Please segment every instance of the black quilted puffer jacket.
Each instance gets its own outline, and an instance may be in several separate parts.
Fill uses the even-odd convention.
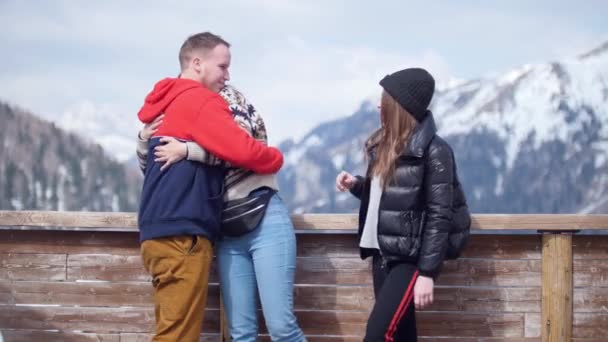
[[[470,222],[470,217],[465,198],[457,178],[454,158],[452,149],[443,139],[436,135],[436,128],[432,114],[430,112],[425,120],[417,126],[403,152],[396,162],[395,175],[383,191],[380,202],[378,221],[378,240],[382,257],[388,262],[408,262],[416,265],[421,275],[437,278],[444,259],[457,257],[468,237]],[[350,192],[361,200],[359,215],[359,238],[361,236],[368,208],[371,178],[358,176],[358,180]],[[371,249],[361,248],[361,256],[364,260],[375,252]],[[374,160],[372,151],[370,159]]]

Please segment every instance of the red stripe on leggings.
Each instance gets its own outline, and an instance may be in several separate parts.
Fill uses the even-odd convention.
[[[393,318],[385,335],[385,341],[389,342],[393,342],[394,335],[396,332],[397,326],[404,314],[407,308],[410,304],[413,298],[413,287],[418,276],[418,271],[416,271],[413,276],[410,282],[403,298]]]

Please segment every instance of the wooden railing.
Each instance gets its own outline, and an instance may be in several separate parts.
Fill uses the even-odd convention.
[[[608,235],[582,235],[575,232],[608,229],[608,215],[474,215],[473,226],[476,232],[462,258],[447,262],[437,284],[434,305],[416,315],[420,341],[587,341],[604,341],[608,333]],[[148,341],[154,320],[149,279],[140,263],[135,213],[0,211],[0,331],[6,341]],[[295,297],[296,315],[310,341],[360,341],[373,300],[369,263],[359,260],[355,231],[356,215],[327,214],[317,215],[293,215],[298,234],[298,253]],[[221,314],[216,275],[213,270],[202,340],[221,340]],[[502,234],[508,229],[511,235]]]

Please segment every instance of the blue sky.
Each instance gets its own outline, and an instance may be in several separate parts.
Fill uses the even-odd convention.
[[[409,66],[426,66],[442,84],[452,79],[467,79],[502,73],[525,64],[537,63],[569,57],[593,48],[608,39],[608,1],[597,0],[481,1],[317,1],[265,0],[181,1],[173,4],[163,1],[31,1],[1,0],[0,5],[0,57],[0,99],[30,110],[46,118],[57,118],[68,112],[84,110],[125,117],[125,124],[135,126],[134,118],[144,96],[158,79],[178,74],[177,53],[180,45],[189,34],[207,30],[220,34],[233,45],[232,83],[242,90],[264,116],[273,144],[289,137],[300,137],[320,122],[351,114],[363,100],[379,94],[378,80],[385,74]]]

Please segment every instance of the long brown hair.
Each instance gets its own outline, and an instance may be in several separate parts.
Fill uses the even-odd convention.
[[[381,128],[374,132],[367,140],[365,144],[368,156],[371,151],[375,149],[375,157],[369,162],[373,163],[369,169],[370,174],[367,176],[378,176],[384,188],[388,184],[390,179],[394,176],[395,166],[395,162],[404,149],[416,126],[417,122],[414,117],[393,99],[387,92],[383,91],[381,99],[380,118],[381,116]]]

